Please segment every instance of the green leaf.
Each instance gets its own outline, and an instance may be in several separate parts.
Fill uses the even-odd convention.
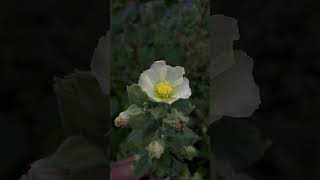
[[[157,173],[155,175],[159,177],[164,176],[170,174],[171,170],[170,166],[171,160],[169,155],[167,154],[163,154],[160,159],[156,160],[154,160],[152,169]]]
[[[59,168],[64,169],[84,169],[93,167],[98,166],[107,166],[106,157],[103,150],[92,144],[88,140],[81,136],[72,136],[65,140],[55,153],[48,158],[48,163],[49,167]]]
[[[128,140],[129,142],[140,141],[146,140],[153,137],[154,133],[158,130],[161,125],[161,123],[160,122],[155,120],[151,118],[146,118],[143,124],[142,122],[139,128],[137,127],[131,131],[130,135],[128,135]]]
[[[150,112],[152,116],[156,119],[160,119],[166,116],[168,112],[167,113],[166,107],[162,106],[158,106],[154,108],[152,108],[151,107]]]
[[[181,113],[175,109],[173,108],[171,111],[171,113],[167,115],[167,117],[162,120],[164,123],[173,124],[177,123],[181,121],[185,123],[189,122],[189,118],[185,116]]]
[[[109,116],[109,105],[107,96],[103,94],[97,81],[93,75],[89,72],[76,72],[66,76],[62,79],[56,79],[55,85],[55,91],[57,98],[61,117],[63,121],[63,125],[65,130],[68,135],[71,135],[75,133],[83,132],[89,135],[94,136],[103,136],[106,131],[107,133],[107,119]]]
[[[142,154],[141,154],[140,158],[134,166],[134,173],[136,177],[140,177],[144,175],[146,172],[146,170],[150,168],[150,166],[147,152],[145,151],[144,150]]]
[[[129,142],[138,143],[135,141],[141,140],[141,139],[143,136],[143,131],[140,129],[132,129],[132,130],[128,136],[127,141]]]
[[[183,132],[182,135],[178,136],[178,140],[179,139],[185,143],[187,145],[195,143],[196,141],[200,139],[200,137],[194,132],[193,131],[193,130],[187,127],[186,127]]]
[[[187,164],[185,163],[183,163],[173,158],[172,166],[173,170],[172,172],[172,176],[180,176],[182,174],[184,170],[187,166]]]
[[[135,104],[131,104],[126,111],[123,112],[129,117],[129,121],[128,123],[129,127],[134,128],[139,128],[140,125],[144,123],[145,119],[145,114],[143,110]]]
[[[129,100],[131,104],[135,104],[141,106],[146,102],[148,101],[148,97],[146,93],[142,91],[141,87],[137,84],[134,84],[130,86],[127,86],[127,91]]]
[[[258,130],[247,121],[246,120],[232,119],[223,119],[213,124],[211,128],[211,133],[212,149],[215,156],[219,160],[228,160],[232,165],[235,169],[242,169],[247,167],[258,160],[263,157],[265,151],[268,146],[267,141],[262,138]]]
[[[183,147],[186,146],[194,144],[196,141],[200,139],[200,137],[189,128],[187,127],[181,132],[177,132],[173,129],[166,129],[166,138],[167,146],[172,152],[176,153],[180,153],[184,150]]]
[[[188,100],[181,99],[177,101],[172,104],[171,106],[181,112],[185,114],[186,115],[190,114],[194,109],[195,108],[189,100]]]
[[[167,153],[162,154],[161,158],[156,160],[152,161],[152,169],[156,174],[158,177],[165,176],[180,176],[187,166],[188,165],[184,163],[177,160],[170,154],[166,152]]]

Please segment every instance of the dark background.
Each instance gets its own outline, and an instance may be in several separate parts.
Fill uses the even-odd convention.
[[[75,69],[88,70],[93,52],[99,38],[104,35],[109,25],[109,2],[104,0],[95,1],[79,0],[47,0],[15,1],[4,1],[0,3],[0,97],[1,101],[0,114],[0,140],[1,144],[0,153],[0,180],[17,179],[26,172],[30,163],[49,154],[62,142],[64,134],[61,129],[60,120],[53,90],[54,76],[62,77]]]
[[[238,19],[241,37],[239,42],[236,43],[236,47],[242,49],[255,60],[254,76],[257,83],[260,86],[262,103],[259,109],[251,119],[263,132],[266,136],[270,137],[273,142],[273,146],[266,153],[265,157],[253,167],[247,170],[258,179],[273,180],[287,180],[320,179],[320,135],[319,131],[320,127],[319,117],[320,97],[320,63],[319,58],[320,38],[319,34],[320,30],[320,14],[317,1],[281,0],[283,1],[273,0],[268,1],[260,0],[242,0],[238,1],[228,0],[216,0],[213,4],[213,9],[215,14],[222,14]]]
[[[0,78],[1,85],[0,94],[1,104],[0,119],[1,123],[0,130],[0,179],[17,179],[27,170],[28,164],[46,155],[56,147],[62,139],[63,134],[60,129],[60,122],[52,87],[54,76],[62,77],[76,68],[83,70],[88,69],[93,51],[96,46],[98,38],[104,34],[107,27],[108,14],[107,1],[63,0],[34,1],[10,1],[2,2],[0,8]],[[254,71],[255,79],[261,90],[262,105],[251,120],[274,142],[272,148],[268,150],[264,158],[248,171],[259,179],[289,180],[310,179],[319,179],[320,146],[319,123],[318,117],[320,92],[320,64],[318,52],[320,47],[320,26],[319,22],[320,14],[317,7],[317,1],[299,1],[295,0],[285,1],[272,0],[268,1],[258,0],[215,0],[214,5],[214,12],[237,18],[239,22],[241,38],[237,45],[255,59],[255,67]]]

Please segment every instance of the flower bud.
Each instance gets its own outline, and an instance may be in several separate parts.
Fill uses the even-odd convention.
[[[121,112],[117,118],[115,120],[115,126],[118,127],[126,127],[128,123],[129,117],[125,112]]]
[[[148,150],[148,154],[150,159],[160,159],[161,156],[164,152],[165,147],[164,146],[162,143],[156,140],[154,141],[153,141],[148,145],[146,149]]]
[[[143,114],[143,110],[139,107],[136,105],[134,104],[130,106],[129,107],[126,111],[120,113],[118,117],[115,120],[115,126],[118,127],[126,127],[131,123],[130,125],[131,125],[135,122],[131,122],[134,121],[133,119],[138,119],[134,117],[137,117],[142,114]]]
[[[185,146],[184,149],[184,154],[186,158],[186,159],[191,160],[196,156],[198,152],[197,151],[195,147],[191,146]]]
[[[135,161],[139,161],[141,158],[142,157],[138,154],[134,155],[134,157]]]

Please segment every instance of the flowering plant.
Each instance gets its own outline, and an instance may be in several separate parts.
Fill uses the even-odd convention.
[[[176,104],[188,102],[183,107],[193,107],[191,113],[187,114],[181,113],[186,118],[182,122],[198,136],[197,140],[189,147],[184,149],[189,152],[197,152],[193,160],[185,159],[189,168],[182,173],[179,179],[209,179],[209,160],[214,158],[218,162],[224,162],[230,166],[232,170],[240,171],[245,169],[261,158],[268,144],[257,129],[246,118],[251,116],[260,105],[260,98],[259,89],[253,78],[253,60],[244,51],[233,49],[233,42],[240,38],[236,19],[220,15],[208,16],[208,1],[194,0],[196,1],[178,1],[167,6],[161,1],[151,1],[135,3],[117,3],[112,10],[113,26],[112,33],[112,43],[113,67],[111,71],[112,84],[111,89],[111,113],[114,119],[118,119],[116,125],[127,123],[127,128],[113,128],[113,143],[112,156],[114,160],[125,158],[138,154],[143,154],[138,150],[144,151],[144,158],[137,163],[149,163],[145,161],[149,155],[148,150],[155,149],[150,155],[154,161],[159,161],[157,157],[162,158],[168,149],[167,143],[160,138],[154,143],[144,143],[143,140],[151,137],[140,135],[138,129],[143,129],[151,122],[159,122],[158,126],[172,122],[172,118],[168,116],[156,121],[142,121],[143,117],[152,116],[154,112],[153,108],[160,106],[168,107],[167,112],[174,117],[179,117],[179,111],[171,110]],[[159,81],[162,75],[155,68],[160,62],[154,65],[150,61],[156,57],[166,60],[168,64],[182,66],[186,68],[185,76],[190,79],[189,84],[192,94],[188,99],[174,99],[174,89],[168,79],[162,78],[168,82]],[[138,106],[143,113],[136,116],[131,116],[132,121],[128,120],[128,110],[137,108],[132,106],[133,90],[149,103]],[[224,180],[230,177],[224,177],[226,173],[216,166],[224,166],[213,160],[213,166],[216,170],[218,175]],[[123,96],[127,91],[129,98]],[[188,97],[187,89],[183,94]],[[126,89],[127,84],[133,84]],[[150,132],[156,131],[150,128]],[[180,127],[181,123],[175,126]],[[116,142],[121,142],[119,146]],[[151,171],[155,168],[151,166]],[[151,68],[145,67],[151,65]]]
[[[147,170],[159,177],[164,176],[180,176],[189,165],[185,162],[192,160],[197,154],[197,150],[193,145],[200,137],[188,127],[189,120],[188,115],[193,111],[194,107],[188,99],[191,95],[191,90],[189,84],[189,80],[184,76],[185,72],[184,68],[179,66],[175,67],[167,65],[165,61],[161,60],[153,63],[150,68],[142,73],[139,79],[139,83],[128,86],[127,91],[130,103],[128,109],[120,114],[115,120],[115,126],[122,128],[131,128],[132,130],[127,139],[126,142],[131,145],[131,152],[137,156],[137,162],[134,167],[134,171],[137,177],[144,175]]]
[[[246,168],[261,157],[268,144],[261,139],[259,132],[246,121],[223,119],[224,116],[240,118],[251,116],[260,104],[259,90],[254,81],[252,74],[253,60],[242,51],[233,49],[233,41],[240,39],[235,19],[217,15],[210,17],[210,34],[213,39],[211,46],[211,63],[207,61],[208,33],[205,27],[206,1],[197,1],[193,4],[187,3],[171,7],[171,11],[165,11],[160,1],[143,4],[140,10],[148,15],[137,19],[141,19],[143,24],[151,29],[140,29],[132,21],[122,35],[119,25],[114,26],[114,38],[112,52],[114,59],[112,78],[130,85],[126,88],[128,102],[122,90],[123,83],[113,83],[113,97],[109,97],[110,89],[108,70],[110,57],[110,33],[100,39],[92,60],[91,71],[77,71],[62,78],[57,78],[55,87],[64,127],[67,137],[55,153],[32,164],[28,173],[21,179],[29,179],[50,178],[63,179],[88,179],[98,175],[97,179],[105,179],[106,174],[105,137],[109,135],[107,120],[110,99],[111,113],[118,112],[114,122],[116,130],[127,130],[128,134],[123,141],[117,154],[121,157],[133,156],[136,162],[133,167],[135,175],[141,177],[147,172],[157,176],[178,176],[183,180],[195,180],[208,179],[208,173],[205,169],[211,156],[215,159],[214,167],[219,177],[223,179],[244,178],[249,179],[246,175],[233,173]],[[131,69],[131,65],[150,65],[150,57],[161,57],[172,64],[185,66],[187,71],[181,66],[169,66],[165,60],[154,61],[149,70],[147,67]],[[211,136],[212,154],[209,153],[210,134]],[[210,106],[210,118],[205,117]],[[132,74],[139,70],[139,78]],[[112,135],[116,138],[118,131],[113,131]],[[153,12],[161,12],[163,15],[154,15]],[[145,25],[152,22],[160,22],[159,24]],[[151,18],[165,17],[157,21]],[[135,83],[131,84],[130,78],[134,78]],[[201,26],[187,26],[191,24],[198,24]],[[181,33],[180,38],[172,38]],[[128,32],[136,33],[128,36]],[[177,11],[181,6],[183,11]],[[209,96],[208,91],[211,97],[209,106]],[[207,87],[210,81],[211,88]],[[120,107],[122,112],[116,109]],[[153,9],[163,9],[159,11]]]

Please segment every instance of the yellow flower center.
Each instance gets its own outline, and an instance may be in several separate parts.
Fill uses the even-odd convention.
[[[159,98],[171,98],[173,93],[173,89],[171,85],[166,81],[161,81],[156,85],[155,90],[155,91]]]

